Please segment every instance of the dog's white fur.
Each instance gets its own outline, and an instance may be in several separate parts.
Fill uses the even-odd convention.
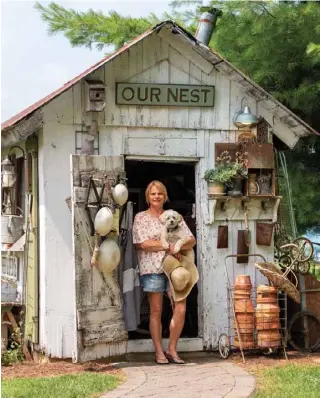
[[[177,212],[173,210],[165,210],[159,218],[159,220],[163,226],[161,233],[160,241],[164,248],[168,249],[170,244],[174,245],[174,254],[181,252],[181,247],[185,244],[190,240],[190,236],[187,236],[184,231],[181,227],[183,221],[183,217]],[[194,263],[195,259],[194,252],[193,248],[188,250],[183,250],[181,254],[186,257],[186,261],[191,261]]]

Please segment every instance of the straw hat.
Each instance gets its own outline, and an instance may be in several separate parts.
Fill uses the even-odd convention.
[[[188,261],[187,256],[182,256],[180,263],[176,258],[171,255],[167,255],[163,261],[162,266],[165,273],[169,281],[171,289],[171,293],[174,301],[181,301],[187,297],[191,291],[193,287],[197,282],[199,278],[198,270],[194,263]]]

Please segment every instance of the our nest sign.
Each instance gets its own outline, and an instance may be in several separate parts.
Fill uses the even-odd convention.
[[[214,103],[214,86],[190,85],[160,84],[133,83],[117,83],[116,88],[116,103],[119,105],[138,105],[179,106],[202,107],[213,107]]]

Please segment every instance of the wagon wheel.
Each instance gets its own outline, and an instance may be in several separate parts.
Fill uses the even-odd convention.
[[[283,270],[287,269],[288,266],[290,266],[292,261],[291,260],[290,256],[287,254],[282,254],[284,255],[280,256],[279,260],[279,264],[282,270],[283,268]]]
[[[229,356],[231,352],[230,340],[227,334],[224,333],[220,335],[218,343],[218,347],[220,355],[223,359],[227,359]]]
[[[290,248],[290,254],[292,258],[297,260],[300,263],[306,262],[311,259],[313,255],[314,249],[311,241],[310,240],[303,237],[299,238],[298,238],[294,241],[294,245],[298,246],[298,249],[295,247]]]
[[[298,266],[297,267],[299,272],[304,275],[308,273],[310,268],[310,264],[311,265],[309,261],[306,262],[298,263]]]
[[[295,349],[299,351],[306,351],[311,352],[316,351],[320,344],[320,321],[319,317],[315,314],[309,311],[301,311],[293,316],[290,322],[288,330],[288,340],[291,346]]]

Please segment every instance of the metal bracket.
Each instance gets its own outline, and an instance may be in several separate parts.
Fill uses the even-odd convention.
[[[105,186],[105,181],[103,184],[101,190],[100,196],[99,196],[96,185],[95,186],[95,181],[92,176],[90,176],[87,191],[87,195],[85,203],[85,210],[87,211],[91,232],[91,236],[94,236],[95,232],[94,225],[94,221],[92,217],[92,215],[90,211],[90,208],[96,208],[98,212],[102,206],[101,205],[103,195]],[[89,203],[89,196],[90,198],[91,189],[93,189],[95,197],[96,197],[96,202],[93,202]]]

